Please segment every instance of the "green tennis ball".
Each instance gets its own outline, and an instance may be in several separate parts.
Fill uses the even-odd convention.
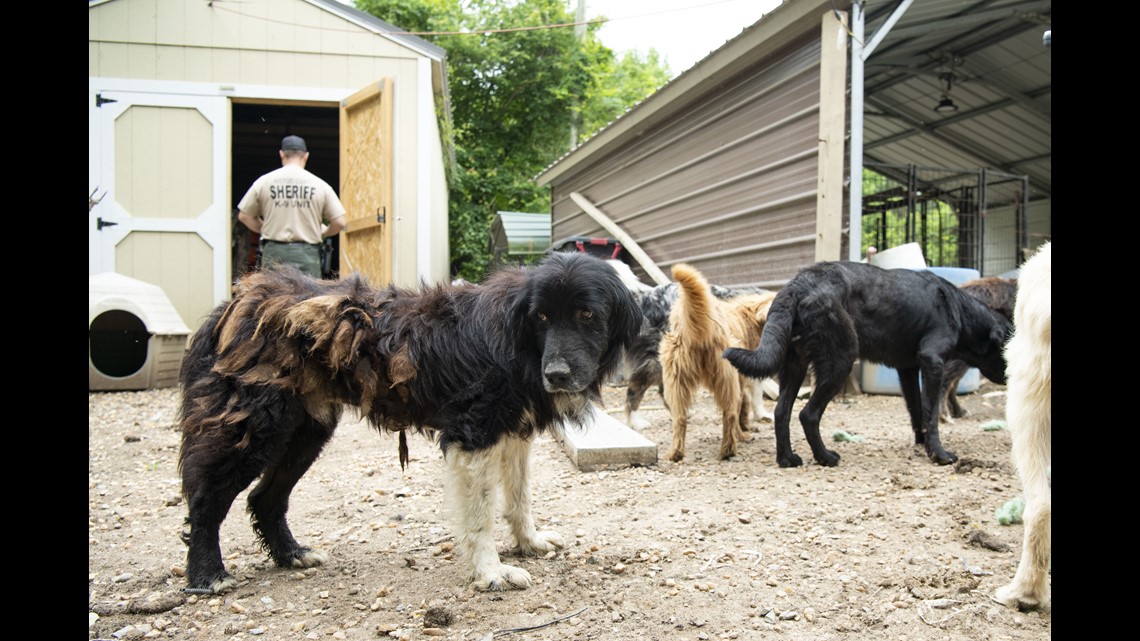
[[[1006,425],[1005,421],[999,420],[994,420],[983,424],[981,427],[984,431],[995,431],[1003,429],[1006,429]]]
[[[834,430],[832,436],[833,440],[839,442],[860,442],[864,441],[865,437],[861,435],[853,435],[843,430]]]

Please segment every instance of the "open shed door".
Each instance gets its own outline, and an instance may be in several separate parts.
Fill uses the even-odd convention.
[[[340,247],[340,275],[345,276],[357,270],[374,286],[386,286],[392,281],[392,237],[390,224],[393,219],[392,125],[393,121],[392,78],[385,78],[362,89],[340,103],[341,156],[340,161],[341,184],[340,197],[346,209],[348,229],[342,233]]]

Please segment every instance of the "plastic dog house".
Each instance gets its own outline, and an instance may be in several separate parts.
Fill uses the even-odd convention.
[[[190,330],[162,289],[158,286],[115,273],[107,272],[89,276],[89,391],[118,390],[137,390],[177,386],[181,361],[185,353]]]

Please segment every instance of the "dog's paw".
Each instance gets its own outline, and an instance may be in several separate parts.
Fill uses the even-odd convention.
[[[225,573],[211,581],[203,582],[206,587],[194,587],[195,583],[192,583],[190,587],[184,588],[184,592],[192,594],[209,594],[220,595],[232,590],[237,587],[239,583],[237,579],[228,573]]]
[[[636,412],[628,416],[627,422],[628,426],[636,430],[641,431],[647,429],[650,425],[649,421],[642,417],[640,413]]]
[[[957,455],[951,452],[944,450],[939,451],[928,451],[927,454],[930,459],[940,465],[947,465],[955,463],[958,461]]]
[[[817,463],[824,466],[831,467],[837,466],[841,457],[837,452],[825,449],[821,455],[815,457]]]
[[[778,457],[777,461],[780,468],[799,467],[803,465],[802,458],[798,455],[793,453],[783,458]]]
[[[288,567],[299,568],[306,568],[318,566],[328,561],[328,555],[326,552],[306,547],[300,547],[291,555]]]
[[[492,591],[502,591],[512,589],[525,589],[531,586],[531,578],[529,573],[524,569],[505,564],[501,564],[477,572],[473,585],[476,590],[485,592]]]
[[[565,547],[562,537],[556,531],[538,531],[532,539],[528,541],[522,541],[513,551],[515,554],[523,556],[541,556],[549,552]]]
[[[665,458],[674,462],[681,462],[684,458],[684,451],[680,450],[670,450],[665,454]]]
[[[1028,590],[1024,590],[1014,582],[998,589],[992,599],[992,600],[1008,608],[1020,610],[1024,612],[1039,609],[1048,598],[1047,594],[1037,595]]]
[[[770,411],[762,411],[760,412],[753,412],[751,417],[753,421],[758,422],[763,422],[774,423],[774,413]]]

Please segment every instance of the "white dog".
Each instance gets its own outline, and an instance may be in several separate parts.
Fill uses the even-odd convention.
[[[1051,243],[1046,242],[1020,270],[1014,314],[1015,331],[1005,350],[1007,362],[1007,424],[1012,440],[1012,455],[1023,486],[1025,502],[1022,555],[1013,581],[996,591],[996,600],[1007,606],[1026,610],[1041,607],[1050,600],[1049,576],[1051,557],[1051,483],[1049,478],[1051,461]]]

